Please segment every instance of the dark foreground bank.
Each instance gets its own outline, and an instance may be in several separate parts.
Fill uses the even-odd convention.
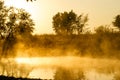
[[[51,79],[43,79],[31,78],[19,78],[11,77],[0,75],[0,80],[53,80]]]

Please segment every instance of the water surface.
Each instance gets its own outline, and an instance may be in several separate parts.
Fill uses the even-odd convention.
[[[24,57],[20,57],[12,59],[11,58],[8,60],[2,60],[1,63],[1,74],[10,75],[14,72],[14,76],[20,76],[20,75],[24,77],[36,78],[49,79],[54,79],[54,76],[58,73],[56,73],[59,68],[63,68],[67,69],[71,71],[73,71],[74,74],[72,75],[76,75],[76,73],[74,72],[81,70],[84,74],[86,79],[91,80],[116,80],[115,78],[120,76],[119,74],[120,72],[120,61],[117,59],[105,59],[91,58],[87,58],[72,56],[63,56],[59,57],[34,57],[28,58]],[[5,72],[8,70],[9,70],[10,73]],[[11,70],[13,71],[10,72],[10,70]],[[14,67],[13,65],[14,63]],[[16,69],[18,70],[15,70]],[[22,69],[24,70],[21,70]],[[15,74],[16,73],[18,74]]]

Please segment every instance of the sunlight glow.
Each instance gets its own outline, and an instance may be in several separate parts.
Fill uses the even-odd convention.
[[[14,60],[18,63],[28,63],[29,64],[31,60],[29,59],[31,58],[17,58]]]
[[[34,16],[37,11],[36,8],[35,10],[33,6],[36,6],[32,4],[34,3],[29,3],[24,0],[5,0],[5,5],[7,6],[11,6],[17,8],[22,8],[29,12],[29,13],[33,15],[34,13]]]
[[[9,6],[13,6],[19,8],[25,8],[26,6],[26,1],[24,0],[6,0],[5,3],[5,4]]]
[[[20,58],[15,58],[15,61],[19,64],[23,64],[36,65],[39,63],[41,64],[43,62],[39,60],[41,59],[37,58],[30,58],[18,57]]]
[[[39,1],[32,2],[28,2],[25,0],[5,0],[5,5],[7,6],[11,6],[16,8],[20,8],[24,9],[31,14],[31,17],[35,23],[35,28],[34,33],[43,33],[47,30],[49,33],[50,29],[49,28],[47,29],[46,28],[48,25],[48,23],[46,27],[46,22],[47,21],[45,15],[46,17],[46,13],[48,13],[44,11],[46,10],[43,4],[38,2]],[[49,18],[48,20],[50,20]],[[51,30],[52,32],[52,29]]]
[[[31,57],[33,58],[25,57],[17,57],[19,58],[15,58],[15,61],[19,64],[27,64],[35,66],[38,65],[47,65],[51,64],[52,61],[53,63],[53,58],[47,58],[41,57],[43,58],[37,57]]]
[[[52,26],[52,20],[53,14],[54,16],[57,12],[61,12],[68,11],[72,10],[79,15],[79,14],[84,13],[84,14],[88,14],[90,16],[88,17],[89,19],[87,28],[88,26],[91,29],[96,29],[93,27],[97,27],[101,25],[111,25],[112,19],[113,21],[114,16],[120,13],[120,4],[119,6],[120,0],[50,0],[52,1],[44,0],[39,0],[31,2],[27,2],[26,0],[3,0],[5,1],[5,5],[8,6],[13,6],[19,8],[23,8],[27,11],[31,13],[32,17],[33,19],[34,17],[35,25],[36,23],[35,30],[34,32],[39,34],[43,33],[41,34],[48,33],[54,33]]]
[[[47,79],[53,79],[55,73],[55,69],[49,68],[37,68],[35,69],[30,73],[28,77],[32,78],[36,78]]]

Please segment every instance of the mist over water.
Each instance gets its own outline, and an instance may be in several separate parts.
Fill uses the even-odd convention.
[[[120,71],[120,63],[119,56],[116,52],[120,51],[117,49],[113,50],[112,51],[111,46],[112,45],[107,38],[99,43],[96,38],[96,42],[94,41],[95,39],[91,39],[92,35],[88,38],[84,37],[88,35],[80,35],[84,38],[82,38],[79,36],[70,36],[66,38],[66,36],[65,36],[61,38],[61,36],[49,35],[44,35],[42,36],[33,36],[36,38],[38,37],[34,43],[28,41],[30,40],[23,42],[19,42],[14,45],[15,56],[11,58],[2,58],[0,66],[1,69],[0,74],[3,75],[19,77],[37,78],[46,79],[53,79],[58,80],[56,79],[62,78],[62,80],[81,80],[79,79],[88,80],[118,80],[120,79],[119,75]],[[30,44],[26,43],[28,42],[32,44]],[[99,44],[99,47],[96,47],[96,45],[98,46]],[[110,50],[112,52],[109,54]],[[54,39],[54,40],[52,39],[53,37]],[[115,53],[115,55],[112,54]]]
[[[0,75],[4,75],[8,77],[10,76],[19,78],[39,78],[44,79],[65,80],[120,80],[120,37],[119,39],[120,34],[119,30],[120,26],[119,22],[120,18],[120,15],[117,15],[115,19],[112,23],[114,28],[115,25],[118,30],[113,30],[113,28],[110,28],[112,26],[102,26],[98,27],[95,31],[95,33],[91,33],[85,26],[87,26],[88,18],[88,14],[85,15],[83,14],[78,15],[72,10],[69,12],[66,11],[62,13],[63,12],[57,12],[59,13],[54,16],[53,17],[53,22],[52,20],[53,25],[52,27],[56,34],[47,34],[39,35],[35,34],[33,35],[35,23],[34,22],[31,18],[30,14],[22,9],[16,9],[18,8],[4,6],[4,2],[0,2],[0,11],[3,13],[0,13],[1,18],[0,29]]]
[[[63,71],[64,76],[65,75],[64,73],[69,71],[73,73],[73,75],[78,75],[78,73],[80,73],[84,74],[83,78],[84,77],[89,80],[110,80],[114,79],[115,75],[120,73],[120,61],[117,59],[112,60],[110,59],[106,59],[92,58],[86,57],[68,56],[63,56],[59,57],[27,57],[22,57],[10,58],[7,60],[2,60],[3,62],[4,63],[8,65],[0,65],[1,66],[1,70],[0,73],[3,74],[2,71],[3,67],[5,71],[4,72],[5,75],[9,75],[8,74],[12,76],[12,75],[14,76],[21,77],[19,76],[33,78],[50,79],[54,79],[56,74],[58,74],[62,77],[63,75],[59,73],[62,71]],[[8,68],[10,73],[5,72],[8,70]],[[68,75],[65,76],[70,76],[69,72],[68,74],[67,72]],[[18,74],[15,73],[17,72]],[[76,78],[75,76],[73,77]],[[14,67],[13,65],[14,63]],[[21,70],[22,69],[24,70]],[[59,71],[60,69],[60,72]]]

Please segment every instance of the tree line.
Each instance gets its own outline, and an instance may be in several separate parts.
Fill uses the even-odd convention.
[[[53,25],[53,30],[54,30],[56,34],[61,34],[64,35],[62,34],[66,35],[77,34],[78,35],[82,33],[84,28],[87,24],[88,20],[88,14],[85,15],[85,16],[82,14],[78,15],[74,12],[73,11],[72,9],[70,12],[66,12],[66,11],[62,13],[63,12],[59,12],[53,16],[53,23],[52,21]],[[112,21],[113,26],[120,30],[120,15],[118,14],[115,18],[113,22]],[[103,27],[103,28],[108,27],[110,26],[100,26],[102,28]],[[96,31],[97,32],[99,31],[97,30],[101,28],[99,28],[97,28]]]
[[[0,37],[2,45],[2,51],[1,49],[2,56],[7,56],[5,55],[10,54],[14,55],[14,46],[18,41],[18,40],[22,42],[26,41],[27,46],[28,45],[31,45],[34,40],[37,40],[37,37],[32,35],[34,28],[35,24],[32,19],[30,14],[23,9],[19,9],[17,8],[4,6],[4,2],[1,2],[0,0]],[[55,30],[56,35],[68,35],[66,36],[73,35],[81,35],[84,31],[83,29],[89,24],[87,23],[89,19],[88,18],[88,14],[81,14],[79,15],[77,14],[72,10],[68,12],[59,12],[53,16],[53,22],[52,20],[53,27],[52,25],[54,32]],[[102,33],[113,32],[113,31],[105,26],[100,26],[100,27],[96,29],[97,34],[98,33]],[[117,15],[113,21],[112,23],[120,32],[120,15]],[[46,46],[49,46],[53,41],[46,38],[42,41],[41,40],[41,44],[43,43],[44,45],[44,42]],[[31,43],[27,43],[31,41]]]

